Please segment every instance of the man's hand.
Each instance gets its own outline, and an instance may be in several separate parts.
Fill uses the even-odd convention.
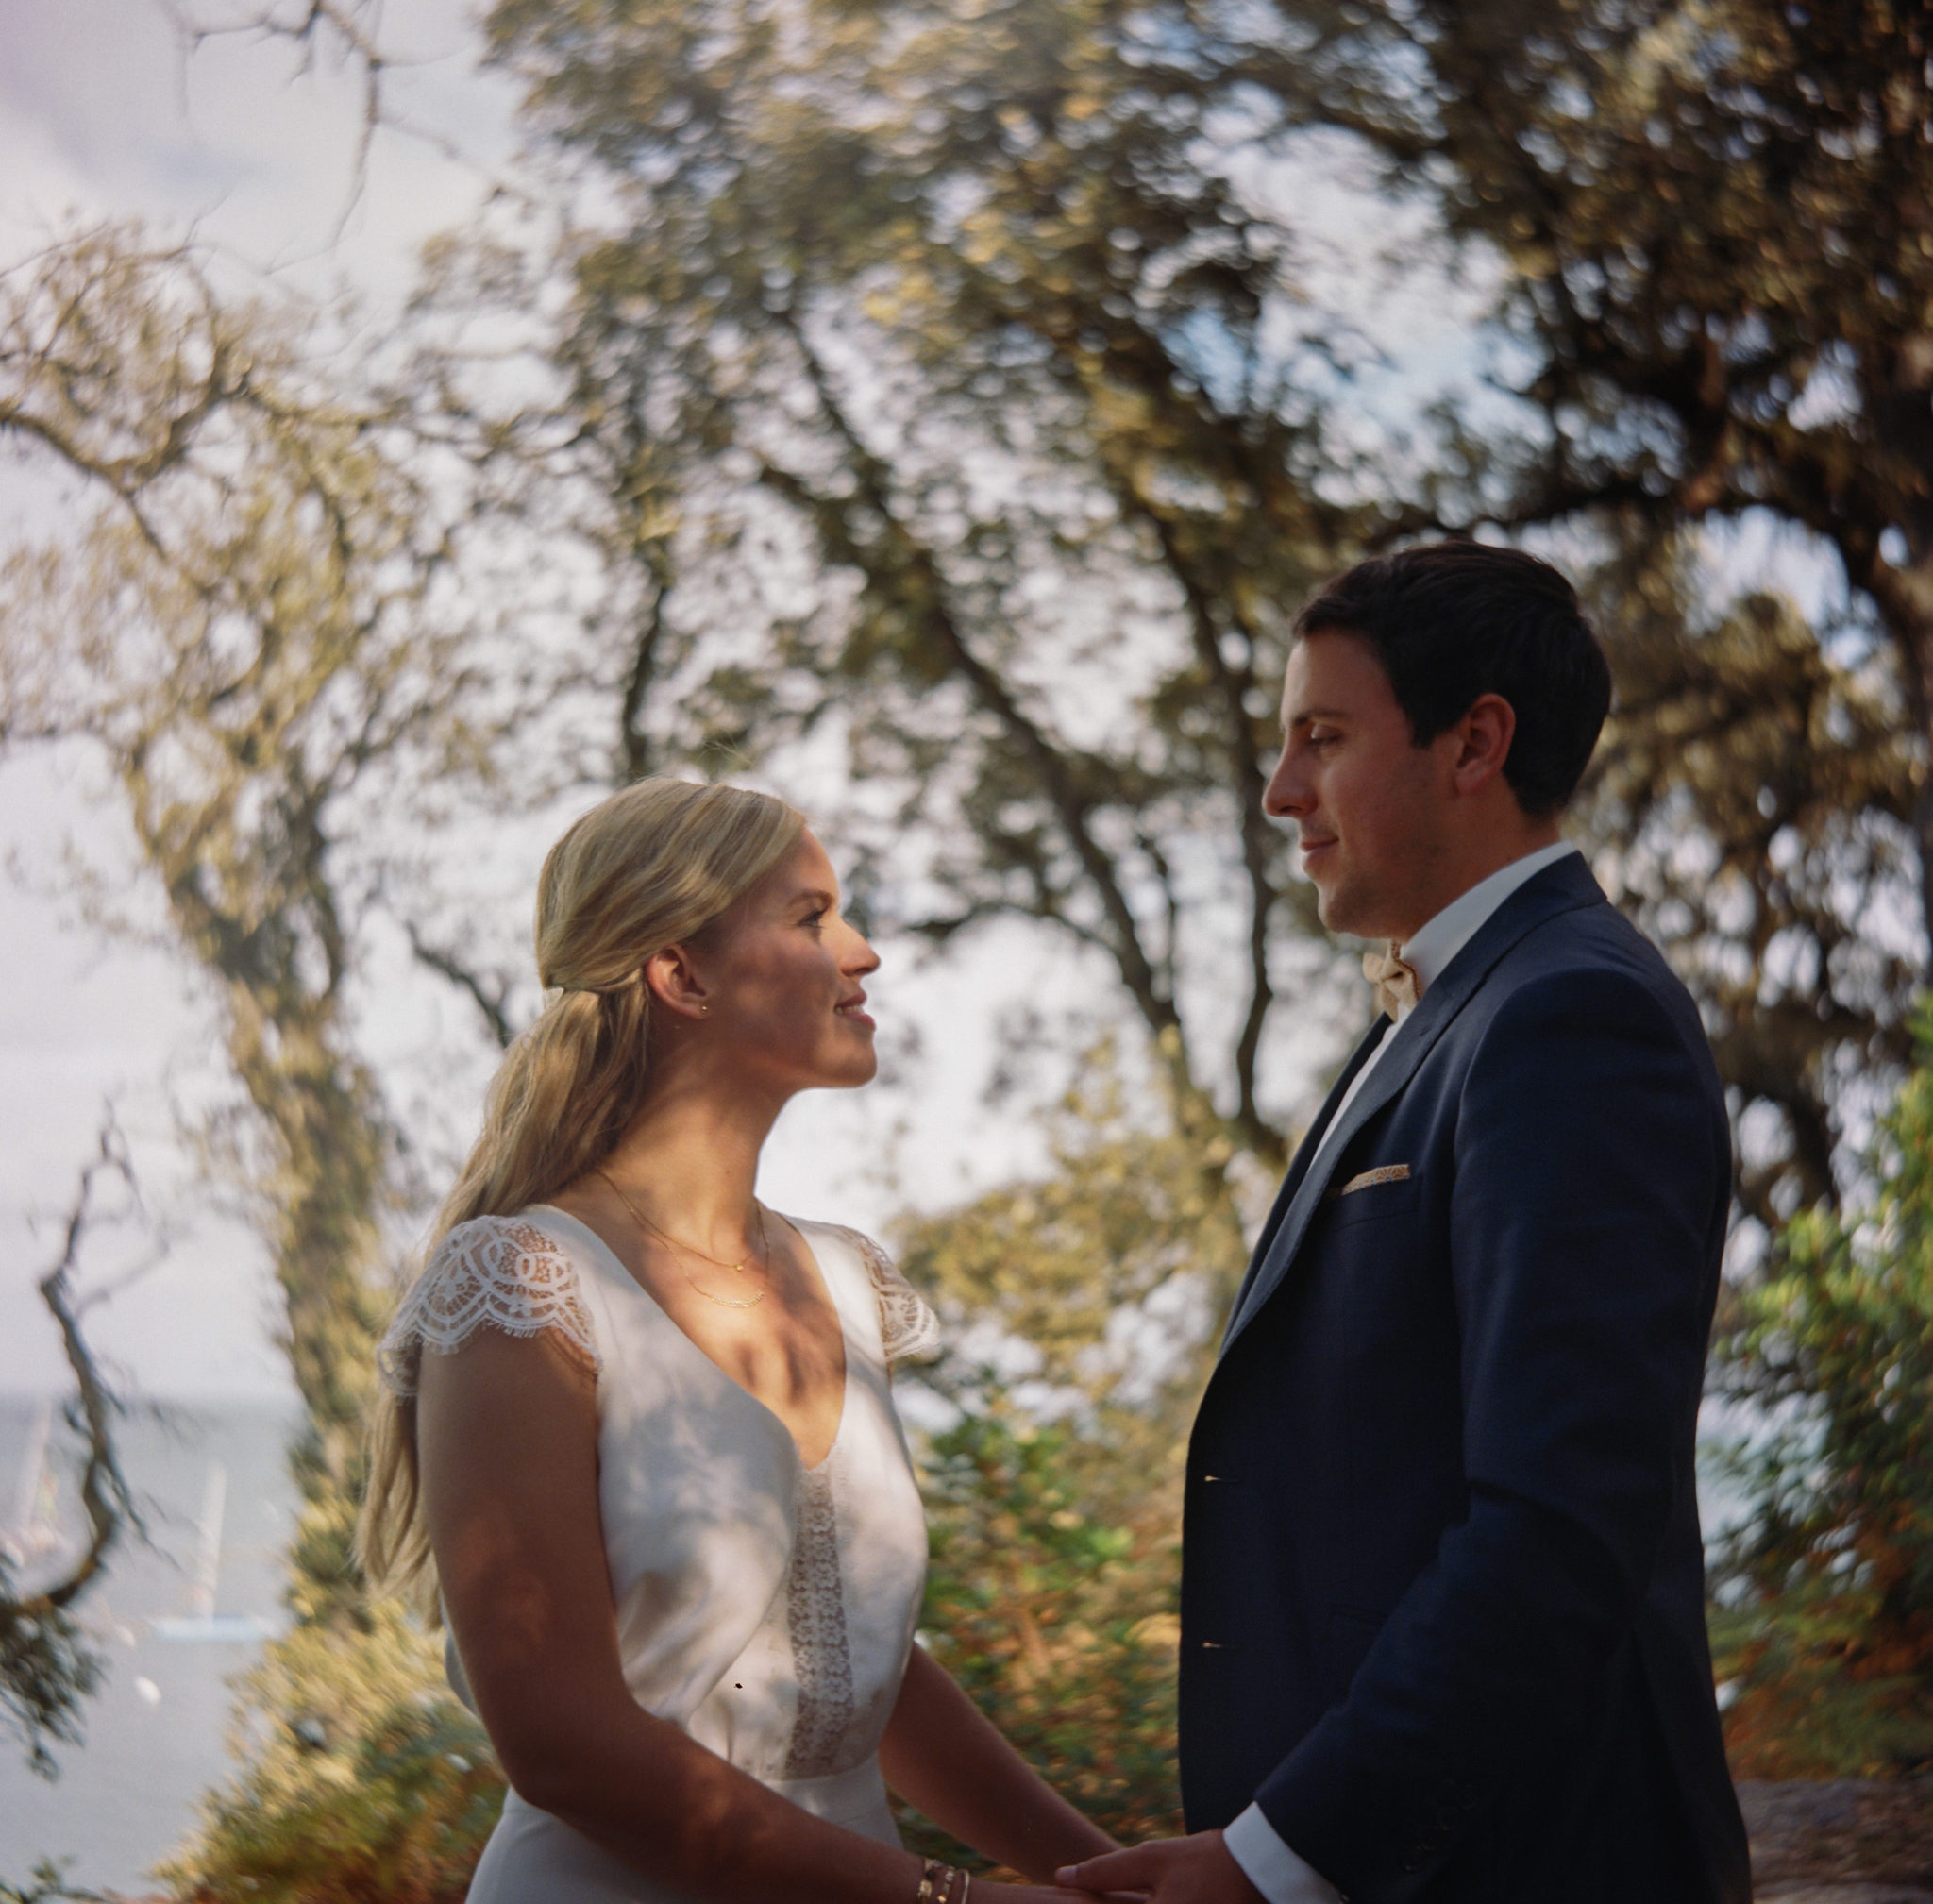
[[[1133,1848],[1090,1859],[1055,1872],[1057,1884],[1096,1893],[1141,1895],[1151,1904],[1266,1904],[1264,1899],[1225,1846],[1220,1830],[1208,1830],[1179,1839],[1151,1841]]]

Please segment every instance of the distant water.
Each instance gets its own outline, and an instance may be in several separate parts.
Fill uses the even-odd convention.
[[[270,1407],[170,1408],[161,1419],[128,1420],[119,1435],[124,1470],[148,1522],[148,1544],[131,1539],[112,1555],[105,1580],[81,1600],[77,1613],[103,1655],[106,1682],[83,1709],[84,1744],[56,1749],[61,1776],[52,1784],[30,1774],[16,1738],[0,1729],[0,1879],[18,1884],[41,1857],[70,1858],[69,1879],[84,1887],[138,1895],[155,1890],[146,1873],[189,1835],[201,1794],[229,1773],[226,1743],[234,1703],[228,1681],[254,1662],[258,1640],[164,1639],[169,1622],[187,1623],[205,1610],[210,1575],[216,1620],[200,1630],[232,1633],[234,1614],[277,1621],[296,1498],[282,1457],[294,1417]],[[0,1397],[0,1538],[73,1539],[83,1525],[74,1489],[74,1436],[54,1417],[43,1481],[31,1488],[37,1405]],[[221,1496],[219,1552],[203,1553],[213,1495]],[[58,1562],[58,1552],[46,1551],[40,1569]]]

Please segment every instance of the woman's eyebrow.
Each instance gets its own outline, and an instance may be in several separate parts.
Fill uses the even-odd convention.
[[[802,889],[796,893],[791,903],[795,905],[812,902],[830,908],[836,907],[836,894],[821,889]]]

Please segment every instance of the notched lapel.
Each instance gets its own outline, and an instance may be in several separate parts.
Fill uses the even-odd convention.
[[[1296,1188],[1259,1260],[1251,1270],[1224,1336],[1220,1352],[1223,1356],[1283,1280],[1325,1194],[1333,1172],[1354,1136],[1404,1088],[1433,1047],[1506,952],[1538,925],[1561,913],[1606,901],[1585,861],[1575,856],[1560,861],[1529,880],[1498,907],[1400,1026],[1386,1036],[1387,1052],[1336,1124],[1335,1138]]]

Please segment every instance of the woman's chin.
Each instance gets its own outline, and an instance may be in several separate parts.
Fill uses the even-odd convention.
[[[847,1050],[840,1052],[827,1066],[823,1087],[841,1088],[856,1088],[872,1081],[879,1069],[878,1055],[874,1048],[871,1029],[867,1026],[863,1036],[850,1039]]]

